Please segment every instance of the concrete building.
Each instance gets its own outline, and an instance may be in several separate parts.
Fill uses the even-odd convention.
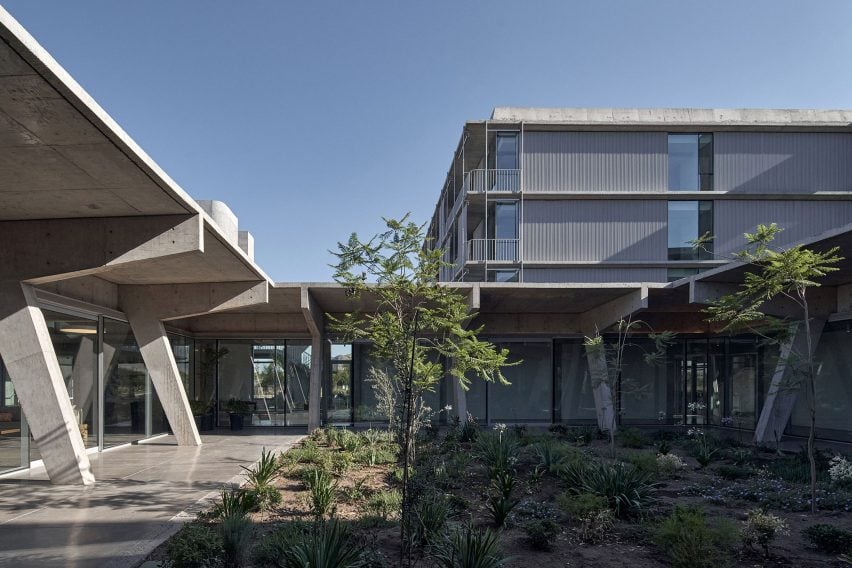
[[[607,424],[613,412],[621,424],[657,425],[699,424],[735,430],[761,440],[802,434],[804,405],[796,394],[778,389],[787,371],[772,350],[750,336],[724,337],[702,317],[702,303],[742,281],[742,267],[713,258],[691,258],[683,242],[708,229],[716,234],[715,254],[737,249],[737,233],[771,220],[786,226],[785,241],[852,250],[850,216],[852,111],[769,111],[496,109],[491,120],[467,124],[430,231],[457,264],[442,277],[466,296],[486,336],[524,362],[506,371],[512,386],[474,384],[466,393],[447,380],[428,402],[434,409],[450,404],[462,419],[469,413],[485,422]],[[92,484],[88,454],[172,431],[183,446],[203,443],[199,429],[228,427],[230,402],[244,403],[249,428],[381,422],[369,381],[370,345],[342,343],[328,331],[326,316],[353,310],[352,299],[335,283],[273,283],[253,259],[253,239],[223,202],[193,200],[131,139],[10,15],[0,9],[0,434],[0,471],[25,467],[41,459],[54,483]],[[816,297],[821,365],[819,434],[823,439],[848,440],[852,429],[848,415],[852,296],[852,267],[845,261]],[[641,397],[596,387],[590,377],[601,364],[584,351],[583,336],[609,327],[627,313],[680,335],[663,366],[640,365],[640,349],[628,353],[628,369]]]

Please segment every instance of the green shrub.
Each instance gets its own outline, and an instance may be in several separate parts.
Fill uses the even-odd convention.
[[[754,453],[752,449],[748,448],[730,448],[725,453],[726,457],[731,460],[734,465],[739,466],[744,466],[754,461]]]
[[[573,518],[579,518],[604,509],[608,509],[609,505],[608,500],[604,497],[590,493],[582,493],[578,494],[567,492],[557,496],[557,505],[566,513]]]
[[[750,478],[754,473],[751,469],[734,465],[721,465],[715,468],[716,475],[727,480],[737,480]]]
[[[175,568],[216,568],[222,566],[223,547],[220,533],[207,524],[191,523],[184,526],[179,533],[168,541],[166,551],[169,561],[169,566]]]
[[[651,478],[655,478],[660,475],[657,458],[655,453],[643,452],[641,453],[632,455],[629,460],[636,470],[646,475]]]
[[[497,474],[508,470],[514,467],[519,458],[520,452],[520,447],[516,439],[511,435],[507,433],[483,432],[478,438],[476,444],[476,452],[477,456],[485,465],[488,470],[489,477],[493,477]]]
[[[656,464],[660,476],[666,478],[675,478],[686,468],[686,464],[680,457],[673,453],[663,454],[661,453],[656,455]]]
[[[715,568],[731,565],[732,551],[736,542],[736,531],[730,523],[724,520],[709,523],[703,508],[691,506],[676,506],[671,515],[662,521],[655,532],[655,541],[667,554],[674,568]]]
[[[585,493],[592,493],[606,498],[610,509],[619,517],[643,514],[656,500],[655,494],[657,485],[648,475],[641,472],[631,465],[622,463],[610,465],[600,463],[586,464],[577,463],[565,468],[564,476],[572,491],[578,494]]]
[[[766,558],[769,558],[769,545],[774,541],[777,536],[791,534],[787,525],[781,518],[774,515],[758,509],[747,512],[747,519],[743,522],[743,526],[741,532],[743,543],[750,547],[756,545],[761,547]]]
[[[658,454],[667,455],[671,452],[672,448],[671,443],[667,440],[659,440],[654,444]]]
[[[341,430],[338,439],[338,445],[347,452],[354,452],[360,449],[364,443],[364,438],[349,430]]]
[[[518,501],[497,492],[491,494],[487,502],[486,507],[493,519],[495,526],[500,527],[504,526],[508,517],[512,510],[517,505]]]
[[[223,489],[220,494],[221,498],[220,502],[211,510],[211,516],[215,518],[242,517],[245,516],[257,506],[253,494],[240,489]]]
[[[474,418],[468,412],[467,419],[464,424],[462,424],[459,430],[459,442],[466,443],[475,442],[479,436],[480,430]]]
[[[247,554],[248,550],[249,541],[251,534],[251,523],[246,517],[234,516],[223,518],[222,523],[220,528],[222,537],[223,556],[226,566],[241,566]]]
[[[332,454],[330,468],[330,472],[336,476],[341,476],[352,468],[354,465],[353,455],[348,451],[344,451]]]
[[[333,481],[329,473],[319,469],[314,469],[309,473],[305,482],[309,492],[309,504],[314,515],[318,518],[323,518],[333,513],[336,501],[337,482]]]
[[[365,504],[365,509],[368,514],[378,517],[386,521],[397,518],[401,509],[402,503],[402,494],[397,489],[380,491],[375,493],[368,498]]]
[[[531,521],[523,526],[526,536],[526,540],[530,547],[536,550],[548,551],[552,549],[553,542],[555,538],[559,533],[559,528],[556,523],[548,519]]]
[[[253,559],[256,565],[279,567],[279,560],[284,557],[285,552],[300,542],[308,538],[312,528],[310,524],[302,521],[293,521],[280,526],[270,533],[266,535],[258,542],[253,555]]]
[[[827,524],[819,523],[806,528],[801,531],[802,537],[809,542],[819,551],[828,554],[839,554],[852,551],[852,532]]]
[[[602,509],[597,511],[591,512],[576,519],[578,534],[581,540],[586,543],[591,544],[602,542],[611,532],[614,526],[614,514],[612,510],[608,509]]]
[[[796,454],[769,462],[765,467],[771,476],[791,483],[804,484],[810,484],[810,465],[806,453],[802,452]],[[815,459],[817,468],[817,478],[819,482],[830,482],[830,477],[828,472],[829,466],[829,462],[827,456],[821,452],[815,451]]]
[[[696,459],[701,467],[705,468],[716,459],[719,452],[718,443],[714,438],[698,430],[694,438],[687,443],[687,449],[690,455]]]
[[[263,447],[260,459],[255,465],[250,468],[243,466],[241,467],[246,472],[245,476],[248,482],[255,488],[270,485],[277,475],[281,466],[279,462],[272,452],[268,452]]]
[[[649,440],[644,432],[636,428],[623,428],[617,432],[616,437],[622,447],[628,448],[641,449],[645,447],[649,444]]]
[[[298,539],[291,542],[285,540],[275,564],[282,568],[361,568],[365,566],[364,559],[364,553],[350,538],[346,530],[335,521],[318,522]]]
[[[271,485],[263,485],[249,489],[245,492],[250,495],[256,509],[262,512],[267,511],[280,503],[282,499],[280,491],[275,487]]]
[[[414,512],[416,520],[415,531],[415,539],[422,547],[438,542],[444,533],[451,510],[449,502],[445,496],[438,494],[431,494],[419,500],[414,507]]]
[[[355,481],[351,487],[343,488],[342,491],[347,501],[352,502],[356,502],[365,498],[366,492],[364,486],[368,478],[364,477],[362,479]]]
[[[548,438],[531,446],[532,451],[538,460],[540,468],[547,473],[555,474],[568,460],[570,455],[570,450],[564,445],[552,439]]]
[[[444,568],[500,568],[504,566],[507,560],[500,550],[498,534],[486,529],[475,530],[469,525],[454,532],[447,542],[437,549],[433,554],[432,559],[437,567]]]

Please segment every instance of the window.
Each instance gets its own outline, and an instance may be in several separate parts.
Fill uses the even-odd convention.
[[[713,134],[668,134],[668,190],[673,191],[713,191]]]
[[[712,259],[712,241],[705,244],[703,249],[695,249],[691,243],[703,235],[713,233],[713,201],[669,201],[668,206],[668,260],[703,260]]]
[[[515,133],[498,133],[496,136],[494,157],[495,156],[494,168],[499,170],[502,169],[518,169],[518,135]]]
[[[700,272],[700,268],[667,268],[667,281],[672,282],[691,276],[696,275]]]
[[[505,202],[501,201],[490,204],[489,216],[491,220],[489,224],[489,238],[496,239],[518,239],[518,202],[514,201]]]
[[[519,282],[519,273],[518,269],[500,269],[492,270],[488,269],[487,280],[489,282]]]

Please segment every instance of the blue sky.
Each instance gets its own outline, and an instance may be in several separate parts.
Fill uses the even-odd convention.
[[[430,217],[464,121],[487,118],[494,106],[655,106],[852,108],[852,2],[722,1],[473,1],[264,1],[184,0],[176,1],[0,0],[3,4],[158,163],[193,197],[225,200],[256,238],[256,261],[277,281],[319,281],[331,279],[329,250],[354,231],[367,237],[381,228],[380,216],[398,216],[410,210],[423,223]]]

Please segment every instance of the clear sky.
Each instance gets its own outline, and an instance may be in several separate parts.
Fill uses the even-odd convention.
[[[852,108],[852,2],[782,1],[548,1],[402,0],[376,1],[182,0],[176,1],[0,0],[3,5],[193,198],[225,200],[256,239],[256,260],[275,281],[319,281],[331,279],[329,250],[355,230],[364,237],[380,230],[380,216],[398,216],[410,210],[421,223],[429,220],[465,120],[487,118],[494,106],[747,107]]]

